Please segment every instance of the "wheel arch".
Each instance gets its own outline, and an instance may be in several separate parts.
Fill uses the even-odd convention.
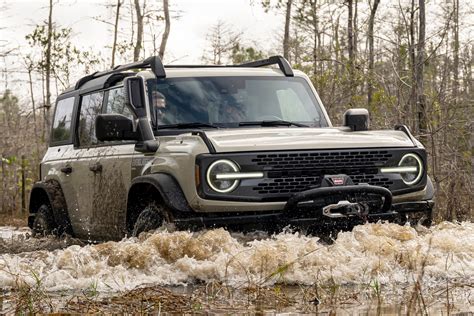
[[[178,217],[184,213],[188,213],[192,211],[177,180],[171,175],[163,173],[157,173],[137,177],[133,179],[128,193],[127,200],[126,228],[129,232],[132,229],[141,209],[149,202],[154,200],[164,204],[174,217]]]
[[[32,188],[30,195],[28,225],[31,229],[32,228],[35,215],[39,207],[44,203],[48,203],[53,213],[54,220],[58,227],[60,233],[65,232],[73,235],[72,227],[70,221],[66,200],[63,191],[59,182],[54,180],[50,180],[35,183]]]

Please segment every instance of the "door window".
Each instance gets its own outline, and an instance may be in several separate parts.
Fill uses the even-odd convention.
[[[103,91],[94,93],[82,96],[80,110],[78,130],[78,138],[80,147],[85,147],[97,145],[99,143],[96,137],[95,130],[95,122],[97,115],[101,113],[103,98]]]
[[[105,113],[112,113],[121,114],[128,117],[132,118],[133,117],[131,112],[130,109],[126,106],[125,101],[125,92],[123,87],[117,87],[119,88],[115,88],[108,91],[108,95],[107,100]]]

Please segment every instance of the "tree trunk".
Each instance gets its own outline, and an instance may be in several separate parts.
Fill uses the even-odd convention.
[[[114,36],[112,50],[111,67],[112,69],[115,65],[115,58],[117,42],[118,31],[118,27],[120,14],[120,8],[122,4],[122,0],[117,0],[116,12],[114,28]]]
[[[348,22],[347,26],[348,36],[348,47],[349,63],[348,68],[349,66],[349,82],[351,94],[351,98],[352,98],[354,90],[354,49],[353,26],[353,0],[349,0],[347,1],[348,9]]]
[[[312,20],[313,26],[313,42],[314,40],[313,47],[313,74],[316,78],[318,67],[317,63],[318,57],[318,49],[320,45],[319,24],[317,12],[317,0],[313,0],[311,3],[312,8],[311,9]]]
[[[453,10],[454,16],[454,27],[453,58],[453,92],[454,108],[457,108],[459,89],[459,0],[454,0],[453,5],[454,6]]]
[[[135,62],[139,60],[140,54],[142,48],[143,30],[143,14],[141,11],[140,3],[139,0],[134,0],[136,14],[137,20],[137,31],[136,44],[135,42],[133,61]]]
[[[370,13],[367,38],[368,36],[368,47],[369,51],[368,62],[368,76],[367,80],[368,102],[368,107],[370,108],[372,104],[373,87],[373,83],[374,77],[373,79],[374,65],[374,24],[375,16],[380,0],[374,0]]]
[[[166,46],[170,31],[170,24],[169,5],[168,0],[163,0],[163,6],[165,21],[165,29],[163,34],[159,51],[159,58],[163,60],[164,55]]]
[[[410,94],[409,107],[407,111],[410,115],[410,125],[415,132],[418,132],[418,127],[416,123],[417,119],[412,116],[416,111],[417,95],[417,88],[416,83],[417,85],[416,74],[416,65],[415,42],[415,0],[411,0],[410,21],[409,30],[410,34],[409,35],[409,55],[411,71],[411,90]]]
[[[51,104],[51,93],[50,89],[51,89],[50,85],[51,75],[51,58],[52,36],[53,31],[52,18],[53,0],[50,0],[49,3],[48,27],[47,41],[46,54],[45,58],[46,58],[45,66],[46,78],[46,101],[44,105],[44,117],[46,126],[45,127],[48,132],[50,127],[49,120],[49,116]]]
[[[354,5],[353,27],[353,42],[354,56],[356,59],[358,52],[358,30],[357,26],[358,12],[358,0],[355,0]]]
[[[36,141],[40,139],[38,133],[37,126],[36,111],[36,107],[34,95],[33,83],[32,76],[33,66],[34,65],[30,64],[28,66],[27,64],[28,74],[29,84],[31,103],[32,101],[33,126],[34,124],[33,129]],[[36,150],[35,155],[35,159],[39,159],[39,145],[38,141],[35,142]]]
[[[292,0],[287,0],[286,7],[285,26],[283,44],[283,57],[289,60],[290,40],[290,34],[291,14]]]
[[[426,134],[427,128],[426,105],[426,99],[424,93],[424,73],[425,51],[425,0],[419,0],[419,27],[417,48],[416,65],[416,72],[417,104],[418,125],[418,129],[421,134]]]

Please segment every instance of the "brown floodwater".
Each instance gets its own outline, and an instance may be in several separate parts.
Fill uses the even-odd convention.
[[[88,245],[71,238],[31,238],[28,228],[0,227],[0,287],[2,291],[1,308],[3,312],[32,311],[115,312],[126,310],[130,312],[157,312],[276,313],[298,313],[387,314],[405,314],[411,311],[439,314],[474,312],[474,224],[469,222],[456,223],[442,222],[430,228],[403,226],[385,223],[358,225],[350,232],[340,232],[332,243],[323,242],[317,237],[289,231],[271,235],[261,232],[246,234],[229,232],[223,228],[195,232],[162,230],[117,242]]]

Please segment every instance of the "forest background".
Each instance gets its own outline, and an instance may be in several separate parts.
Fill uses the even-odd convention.
[[[335,125],[341,124],[344,110],[356,107],[366,107],[371,113],[371,129],[385,128],[393,129],[396,124],[406,124],[427,149],[429,156],[429,173],[437,190],[436,220],[473,220],[473,125],[474,5],[470,0],[344,0],[240,0],[242,7],[251,8],[237,17],[240,22],[234,24],[220,17],[218,7],[225,6],[226,1],[203,1],[202,11],[192,18],[203,20],[207,28],[205,34],[198,34],[191,28],[183,31],[184,20],[190,16],[187,8],[197,4],[184,0],[112,0],[88,2],[89,14],[77,17],[77,21],[89,21],[97,30],[108,34],[106,42],[91,41],[92,46],[83,44],[94,31],[79,28],[77,23],[61,24],[58,14],[67,8],[73,13],[79,2],[68,0],[31,1],[36,7],[39,2],[45,17],[33,10],[28,12],[28,1],[22,3],[31,19],[20,28],[2,22],[8,21],[15,5],[6,0],[0,3],[0,217],[5,218],[24,218],[27,213],[29,190],[39,175],[38,167],[47,145],[56,96],[85,74],[155,55],[161,56],[165,64],[195,63],[218,64],[239,63],[278,54],[288,59],[294,68],[301,69],[309,75]],[[260,29],[249,27],[257,16],[266,21]],[[193,46],[200,37],[202,45]],[[105,13],[97,16],[96,10]]]

